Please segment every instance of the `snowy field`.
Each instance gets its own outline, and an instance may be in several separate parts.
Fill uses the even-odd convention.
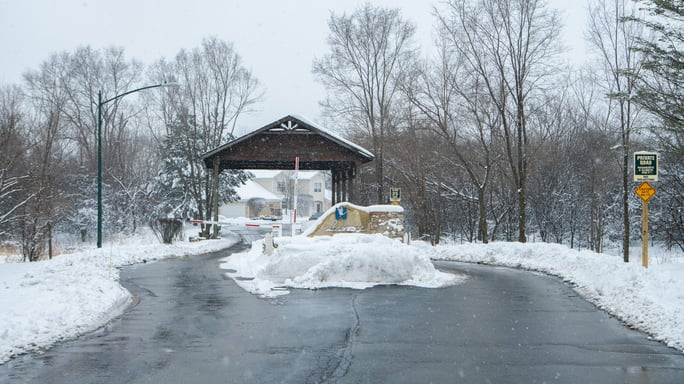
[[[276,237],[272,256],[265,255],[263,241],[254,242],[250,251],[230,256],[222,261],[221,269],[247,291],[263,296],[275,296],[288,293],[290,288],[305,288],[312,289],[336,286],[361,289],[381,284],[401,284],[435,288],[456,284],[468,284],[467,277],[439,272],[429,260],[447,260],[492,264],[539,271],[558,276],[573,285],[577,291],[598,306],[615,315],[631,326],[642,330],[670,346],[684,350],[684,257],[679,253],[667,254],[653,250],[650,269],[643,269],[638,262],[625,264],[620,257],[570,249],[561,245],[537,243],[508,243],[449,245],[432,246],[418,241],[408,245],[376,235],[357,235],[345,234],[332,237]],[[131,295],[118,282],[118,268],[126,265],[170,257],[198,254],[226,248],[235,242],[235,238],[194,243],[179,242],[173,245],[162,245],[150,238],[60,256],[50,261],[31,263],[4,263],[0,260],[0,363],[14,355],[43,348],[61,340],[69,339],[96,329],[122,313],[132,300]],[[634,252],[632,258],[638,261],[638,252]]]

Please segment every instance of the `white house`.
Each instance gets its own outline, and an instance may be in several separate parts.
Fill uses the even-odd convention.
[[[283,216],[294,204],[294,171],[288,170],[249,170],[255,177],[236,190],[240,201],[220,206],[219,214],[227,217],[274,217]],[[304,218],[318,212],[322,212],[331,207],[332,192],[326,189],[326,178],[327,174],[323,171],[298,171],[297,176],[297,216]]]
[[[280,216],[281,198],[262,187],[260,184],[252,180],[248,180],[245,185],[242,185],[236,188],[237,195],[239,196],[239,200],[231,203],[221,205],[219,208],[219,214],[223,216],[231,218],[236,217],[247,217],[249,218],[263,216]]]

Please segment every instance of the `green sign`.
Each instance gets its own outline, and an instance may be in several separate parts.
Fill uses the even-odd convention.
[[[658,181],[658,154],[649,152],[634,152],[634,181],[651,181],[653,182]]]
[[[395,202],[401,201],[401,189],[399,188],[390,188],[390,201],[397,201]]]

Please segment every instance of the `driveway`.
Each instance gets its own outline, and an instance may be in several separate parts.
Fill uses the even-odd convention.
[[[74,341],[62,343],[40,355],[24,355],[0,366],[0,383],[396,383],[669,383],[684,382],[684,355],[627,328],[586,301],[558,279],[534,273],[503,268],[442,262],[436,264],[442,269],[468,274],[469,278],[464,284],[440,289],[388,286],[359,291],[347,289],[297,290],[276,299],[261,299],[243,291],[218,268],[220,258],[247,248],[243,243],[227,251],[197,257],[173,259],[125,268],[121,274],[122,283],[139,299],[139,303],[104,329]]]

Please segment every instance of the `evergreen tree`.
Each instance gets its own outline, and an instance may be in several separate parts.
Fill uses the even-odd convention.
[[[156,211],[157,217],[194,218],[203,219],[212,219],[206,216],[210,209],[209,205],[211,201],[211,172],[206,168],[201,156],[207,150],[208,144],[195,123],[192,116],[185,115],[169,125],[163,146],[163,164],[155,180],[153,192],[154,198],[157,202]],[[244,183],[247,179],[246,173],[242,171],[223,171],[219,177],[219,203],[227,203],[233,201],[237,198],[234,187]]]
[[[659,209],[654,210],[652,224],[656,230],[654,237],[665,242],[668,247],[677,246],[684,250],[684,162],[684,0],[636,0],[646,4],[649,16],[640,18],[627,18],[624,22],[634,22],[644,25],[652,34],[651,40],[641,39],[637,42],[636,49],[642,52],[644,58],[643,69],[640,74],[635,101],[656,116],[658,121],[650,128],[659,140],[661,156],[658,187],[658,198],[654,202]]]
[[[681,159],[684,155],[684,0],[639,0],[646,3],[651,17],[645,18],[631,18],[626,21],[641,23],[653,33],[654,40],[640,39],[636,48],[643,52],[644,62],[637,93],[636,101],[660,119],[662,124],[653,131],[662,139],[662,143]]]

